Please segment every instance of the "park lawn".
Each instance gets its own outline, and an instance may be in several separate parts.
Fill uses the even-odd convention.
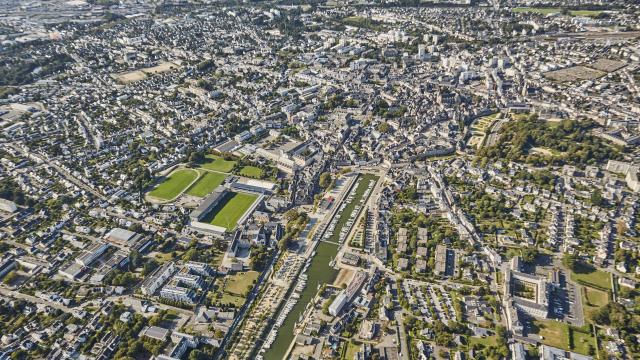
[[[534,325],[539,329],[537,334],[543,337],[542,343],[555,347],[563,349],[569,349],[569,329],[567,324],[562,322],[551,320],[547,320],[543,321],[539,320],[534,320]]]
[[[572,351],[578,353],[585,355],[589,355],[589,351],[590,347],[589,345],[595,349],[595,343],[594,338],[592,333],[587,331],[583,332],[582,330],[578,330],[574,328],[572,332],[573,340],[573,347]]]
[[[254,178],[258,179],[262,177],[263,173],[263,170],[257,167],[253,166],[245,166],[240,170],[239,174],[246,177]]]
[[[204,162],[200,164],[200,167],[210,170],[215,171],[227,173],[231,172],[231,171],[237,162],[233,160],[225,160],[220,156],[208,154],[206,157]]]
[[[160,263],[164,263],[171,260],[172,258],[171,253],[158,253],[154,255],[154,258],[160,262]]]
[[[472,127],[484,132],[493,122],[493,121],[498,117],[499,113],[495,113],[485,116],[481,117],[477,119]]]
[[[575,269],[571,273],[571,279],[583,285],[590,286],[600,289],[604,289],[611,290],[611,275],[607,272],[593,268],[587,265],[581,264],[577,264]]]
[[[235,228],[237,222],[251,206],[257,198],[257,196],[253,194],[234,192],[228,192],[219,203],[209,214],[203,221],[213,225],[223,227],[229,230]]]
[[[210,193],[216,188],[223,183],[226,177],[224,174],[212,172],[205,172],[195,184],[193,184],[188,190],[186,194],[199,197],[204,197]]]
[[[346,349],[343,355],[342,359],[349,360],[354,359],[356,354],[360,350],[361,344],[356,345],[350,341],[346,341]]]
[[[149,193],[150,196],[163,200],[170,200],[175,198],[199,176],[198,171],[187,169],[181,169],[173,172],[165,180]]]
[[[550,14],[558,13],[562,10],[559,8],[542,8],[522,7],[518,7],[511,10],[514,12],[528,12],[537,13],[545,15]]]
[[[606,305],[609,301],[609,297],[608,293],[603,291],[584,286],[583,285],[582,290],[582,301],[585,319],[590,319],[592,313],[601,307]]]
[[[496,346],[498,342],[497,340],[497,336],[493,335],[494,336],[488,336],[483,338],[481,337],[468,337],[468,343],[469,347],[471,347],[475,344],[483,345],[483,346],[487,347],[492,346]]]
[[[384,23],[366,17],[360,16],[350,16],[342,19],[343,24],[350,26],[364,28],[375,31],[383,31],[385,28]]]
[[[343,21],[353,23],[360,24],[365,22],[366,18],[361,16],[350,16],[344,18]]]
[[[581,328],[571,327],[571,333],[573,348],[570,348],[569,334],[570,326],[563,322],[552,320],[534,320],[534,326],[539,329],[538,334],[543,337],[542,343],[558,348],[575,352],[585,355],[589,353],[589,344],[594,345],[594,339],[592,335],[587,329]]]
[[[213,259],[209,263],[211,266],[218,267],[221,265],[224,258],[224,252],[216,252]]]
[[[227,293],[235,295],[243,296],[247,290],[248,286],[252,285],[254,280],[258,278],[259,273],[255,271],[250,271],[246,272],[240,272],[230,276],[223,290]]]
[[[594,10],[573,10],[569,13],[573,16],[592,17],[596,17],[602,13],[602,11]]]
[[[229,303],[233,304],[237,308],[241,307],[244,303],[246,299],[243,297],[233,295],[226,293],[225,292],[220,300],[221,305],[222,304],[229,304]]]

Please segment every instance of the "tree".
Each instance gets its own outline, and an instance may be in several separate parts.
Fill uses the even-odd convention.
[[[145,276],[149,275],[150,274],[158,267],[158,262],[153,259],[148,260],[143,266],[142,275]]]
[[[15,271],[11,271],[4,277],[3,282],[5,284],[10,284],[16,280],[18,276],[16,272]]]
[[[399,198],[406,201],[411,201],[417,199],[418,195],[416,186],[415,185],[411,185],[404,188],[399,195]]]
[[[530,247],[526,247],[521,250],[522,256],[523,261],[530,263],[534,262],[536,257],[538,254],[538,250],[535,248]]]
[[[624,220],[621,219],[617,221],[616,227],[618,236],[619,235],[624,235],[628,229],[628,227]]]
[[[283,251],[287,250],[289,243],[289,242],[288,238],[284,237],[280,239],[278,243],[278,246],[281,251]]]
[[[194,349],[189,355],[188,359],[191,360],[202,360],[206,359],[206,355],[204,353],[197,349]]]
[[[604,200],[600,191],[598,190],[594,190],[591,195],[590,199],[592,204],[596,206],[600,206],[604,205]]]
[[[189,156],[189,162],[192,164],[196,164],[201,162],[204,161],[204,155],[202,151],[193,151]]]
[[[381,133],[385,133],[389,132],[390,128],[388,123],[384,122],[383,122],[379,124],[378,123],[377,130]]]
[[[595,311],[591,315],[591,320],[599,325],[611,326],[616,328],[623,329],[629,326],[634,326],[631,315],[623,305],[611,302]]]
[[[131,231],[138,233],[144,232],[141,224],[138,223],[134,223],[130,225],[128,229]]]
[[[320,175],[319,184],[323,189],[328,189],[331,185],[333,180],[331,174],[327,172],[325,172]]]
[[[577,258],[575,254],[571,253],[565,253],[563,257],[562,262],[564,266],[571,270],[575,270],[577,263]]]
[[[299,214],[296,209],[292,209],[285,212],[284,217],[287,222],[290,222],[296,220],[299,215]]]
[[[135,250],[131,250],[130,254],[129,255],[129,269],[132,270],[142,265],[144,258],[139,252]]]
[[[194,261],[198,259],[198,250],[195,248],[191,248],[183,254],[182,259],[184,261]]]
[[[12,352],[10,356],[12,360],[15,359],[26,359],[28,355],[28,354],[25,350],[19,349],[15,350],[17,351]]]

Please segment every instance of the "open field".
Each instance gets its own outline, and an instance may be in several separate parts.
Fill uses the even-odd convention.
[[[358,343],[357,345],[351,342],[352,341],[347,341],[346,344],[346,348],[343,354],[342,359],[349,360],[356,358],[355,356],[360,350],[361,346],[362,345]]]
[[[162,200],[171,200],[175,198],[196,179],[199,175],[197,171],[189,169],[181,169],[173,172],[160,184],[150,192],[147,194],[150,196]]]
[[[134,70],[136,71],[132,71],[118,74],[111,76],[113,77],[118,81],[121,83],[126,84],[139,81],[145,79],[147,75],[143,72],[139,70]]]
[[[542,147],[533,147],[529,149],[530,154],[531,153],[536,153],[541,154],[547,156],[561,156],[565,154],[556,150]]]
[[[611,290],[611,275],[607,272],[599,270],[594,269],[582,264],[578,264],[576,270],[571,272],[571,279],[583,285],[590,286],[594,287],[598,289],[604,289]]]
[[[613,72],[618,70],[626,66],[626,63],[622,62],[623,61],[612,60],[604,58],[601,58],[588,65],[588,67],[598,70],[606,72]]]
[[[156,260],[162,264],[172,260],[173,258],[172,253],[165,253],[153,252],[152,254],[155,260]],[[177,258],[178,257],[182,256],[183,252],[181,251],[176,251],[175,253]]]
[[[603,291],[591,288],[584,286],[581,291],[582,301],[585,319],[590,319],[591,314],[595,311],[609,302],[609,297],[608,293]]]
[[[254,166],[245,166],[240,170],[239,174],[242,176],[258,179],[262,177],[263,173],[262,169],[259,168]]]
[[[223,227],[229,230],[235,228],[237,222],[251,206],[257,198],[257,195],[235,192],[228,192],[215,208],[202,221],[217,226]]]
[[[594,346],[594,339],[592,334],[587,329],[571,327],[567,324],[563,322],[551,320],[534,320],[534,327],[538,328],[538,335],[543,337],[542,343],[558,348],[575,352],[582,354],[588,354],[590,345]]]
[[[572,331],[573,343],[573,347],[572,351],[585,355],[589,354],[589,345],[592,345],[595,349],[595,344],[593,334],[589,332],[584,331],[579,331],[575,329]]]
[[[171,71],[171,70],[179,68],[180,67],[172,62],[164,62],[155,66],[147,68],[141,69],[141,71],[147,74],[156,74]]]
[[[112,74],[112,79],[113,78],[121,83],[126,84],[142,80],[146,78],[148,74],[152,75],[161,73],[173,70],[179,68],[179,66],[171,62],[164,62],[155,66],[116,74]]]
[[[189,195],[200,197],[204,197],[213,191],[217,187],[223,183],[226,177],[224,174],[217,173],[211,172],[205,172],[198,180],[198,181],[189,188],[186,193]]]
[[[230,276],[224,288],[225,292],[230,294],[243,296],[249,286],[253,285],[253,281],[257,279],[259,275],[259,273],[255,271],[250,271],[246,272],[240,272]]]
[[[496,346],[498,342],[497,340],[497,336],[493,335],[494,336],[488,336],[484,338],[478,337],[468,337],[468,345],[471,346],[475,344],[478,344],[486,346],[484,347],[491,346]]]
[[[538,329],[538,334],[543,338],[542,342],[548,345],[559,348],[564,349],[568,349],[569,345],[568,336],[568,326],[566,323],[550,320],[541,321],[535,319],[534,324]]]
[[[350,16],[342,19],[342,23],[345,25],[355,27],[364,28],[376,31],[381,31],[385,29],[384,23],[373,19],[361,16]]]
[[[340,288],[341,288],[343,284],[347,286],[349,282],[352,278],[353,276],[353,270],[342,268],[339,272],[333,284],[333,286]]]
[[[606,75],[606,72],[594,69],[584,66],[580,65],[553,71],[550,71],[544,74],[545,77],[558,82],[570,82],[584,80],[594,80]]]
[[[232,170],[236,163],[236,161],[225,160],[221,157],[214,155],[206,155],[206,159],[199,167],[209,170],[221,172],[228,173]]]
[[[226,293],[225,292],[220,300],[221,305],[222,304],[234,304],[232,305],[238,308],[242,306],[246,300],[245,298],[241,296],[237,296]]]

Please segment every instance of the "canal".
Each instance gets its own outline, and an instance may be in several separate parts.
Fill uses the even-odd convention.
[[[317,287],[322,284],[333,283],[338,271],[330,266],[329,264],[338,251],[338,245],[320,242],[316,249],[316,254],[312,260],[307,272],[308,278],[307,285],[300,295],[299,300],[288,315],[283,325],[279,328],[277,337],[272,346],[264,355],[264,360],[281,360],[285,355],[293,339],[293,333],[295,324],[307,305],[315,295],[317,291]]]
[[[338,252],[340,246],[330,243],[324,242],[320,242],[316,248],[316,252],[307,271],[307,285],[300,295],[298,302],[294,306],[279,329],[276,339],[269,350],[263,354],[265,360],[282,360],[286,354],[289,347],[294,339],[294,327],[299,318],[303,313],[307,305],[316,294],[318,286],[325,284],[331,284],[337,275],[338,271],[329,265]],[[355,190],[354,200],[346,206],[337,222],[334,232],[328,241],[335,242],[339,242],[339,234],[370,183],[375,183],[378,179],[377,175],[363,174],[360,182]],[[278,314],[273,314],[274,318]]]

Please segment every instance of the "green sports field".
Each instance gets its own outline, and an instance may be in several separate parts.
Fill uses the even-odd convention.
[[[203,172],[204,174],[199,178],[197,182],[190,187],[186,193],[189,195],[200,197],[204,197],[213,191],[217,187],[223,183],[226,177],[224,174],[212,172]]]
[[[215,208],[202,220],[203,222],[218,226],[223,227],[229,230],[235,228],[237,222],[251,206],[257,198],[257,195],[235,192],[228,192]]]
[[[162,200],[171,200],[178,196],[182,191],[198,177],[198,171],[187,169],[181,169],[173,172],[160,184],[147,195]]]
[[[242,176],[259,179],[260,178],[261,178],[263,174],[263,170],[257,167],[253,166],[245,166],[240,170],[239,174]]]
[[[222,157],[215,155],[210,154],[206,156],[204,162],[199,166],[205,169],[220,172],[229,173],[233,168],[237,162],[232,160],[224,160]]]
[[[528,12],[541,14],[545,15],[558,13],[562,10],[559,8],[540,8],[522,7],[518,7],[511,10],[514,12]]]

